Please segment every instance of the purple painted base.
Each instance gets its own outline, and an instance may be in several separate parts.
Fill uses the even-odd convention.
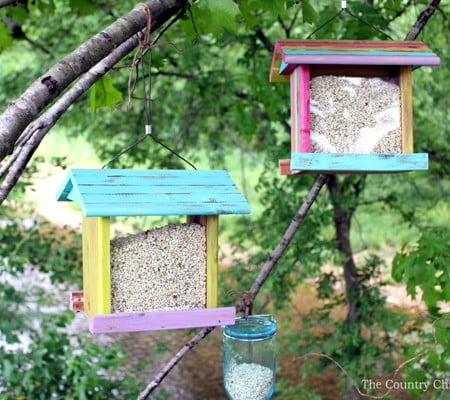
[[[236,311],[235,307],[222,307],[220,308],[211,308],[188,310],[157,311],[141,313],[128,313],[100,314],[94,315],[90,322],[90,331],[95,334],[102,333],[118,333],[144,331],[205,327],[231,325],[235,324]]]

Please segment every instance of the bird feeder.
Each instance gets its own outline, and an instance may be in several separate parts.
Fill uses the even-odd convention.
[[[218,215],[223,214],[246,214],[250,212],[249,205],[226,171],[90,169],[71,169],[57,196],[57,201],[72,201],[81,205],[82,215],[83,279],[83,291],[71,293],[71,306],[74,311],[84,311],[90,319],[90,332],[95,333],[127,332],[225,325],[235,323],[235,307],[217,307],[218,287]],[[121,238],[110,239],[111,217],[132,216],[173,216],[186,216],[185,222]]]
[[[440,59],[422,42],[362,41],[285,40],[279,40],[275,45],[270,75],[270,82],[290,82],[291,114],[291,159],[280,161],[281,174],[304,173],[370,173],[424,170],[428,169],[428,153],[414,154],[413,148],[412,69],[421,66],[439,65]]]

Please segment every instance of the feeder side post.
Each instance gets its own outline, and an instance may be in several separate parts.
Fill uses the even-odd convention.
[[[291,144],[292,152],[311,152],[310,129],[310,65],[299,65],[290,75],[291,109]]]
[[[110,217],[83,217],[83,279],[84,301],[84,310],[90,318],[95,314],[109,314],[111,311],[111,291],[110,256]]]
[[[219,218],[218,215],[210,215],[207,217],[206,232],[207,262],[207,302],[206,307],[209,308],[217,307],[218,299],[218,222]]]
[[[400,93],[401,101],[400,99],[401,119],[402,141],[402,153],[413,153],[413,107],[412,84],[412,70],[411,66],[400,66],[399,77]]]

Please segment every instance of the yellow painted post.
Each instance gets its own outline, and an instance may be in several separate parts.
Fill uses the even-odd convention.
[[[207,308],[212,308],[217,307],[218,299],[218,215],[212,215],[207,217],[206,232],[207,260]]]
[[[110,265],[110,217],[83,217],[83,280],[84,302],[84,310],[89,317],[91,317],[96,314],[107,314],[111,313],[111,288]]]
[[[412,70],[411,66],[400,66],[399,79],[401,101],[400,105],[401,109],[401,118],[402,140],[402,153],[413,153],[413,106],[412,83]]]

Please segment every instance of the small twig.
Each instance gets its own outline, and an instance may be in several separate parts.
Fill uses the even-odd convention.
[[[137,400],[143,400],[147,399],[150,394],[160,385],[163,380],[168,374],[190,350],[215,329],[215,327],[208,327],[200,330],[189,342],[184,345],[181,349],[160,371],[155,377],[139,395]]]
[[[441,1],[442,0],[430,0],[425,8],[418,17],[416,22],[411,29],[405,38],[405,40],[415,40],[422,31],[429,20],[437,9]]]

